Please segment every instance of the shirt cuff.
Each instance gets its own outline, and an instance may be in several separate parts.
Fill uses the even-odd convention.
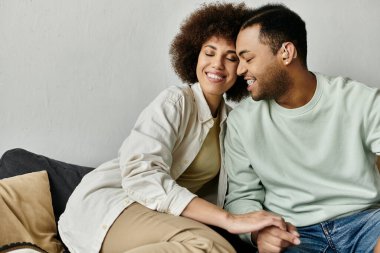
[[[190,202],[193,198],[197,197],[198,196],[192,193],[188,190],[178,185],[169,193],[169,194],[166,199],[158,209],[158,211],[164,212],[177,216],[179,216]]]

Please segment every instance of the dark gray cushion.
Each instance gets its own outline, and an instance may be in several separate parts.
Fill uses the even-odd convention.
[[[30,152],[23,149],[13,149],[4,153],[0,161],[0,179],[24,174],[37,171],[46,170],[48,174],[52,199],[53,208],[56,222],[64,210],[69,197],[84,175],[91,171],[93,168],[66,163],[51,159],[47,157]]]

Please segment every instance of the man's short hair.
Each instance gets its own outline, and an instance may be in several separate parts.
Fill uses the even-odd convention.
[[[298,14],[297,14],[284,5],[280,4],[267,4],[255,10],[255,14],[243,24],[241,30],[254,25],[260,25],[260,31],[259,40],[264,44],[269,45],[273,53],[276,54],[284,42],[292,42],[296,47],[298,56],[305,67],[307,67],[307,35],[305,23]]]

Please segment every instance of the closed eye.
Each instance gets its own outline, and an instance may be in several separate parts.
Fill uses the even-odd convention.
[[[246,59],[247,64],[248,63],[255,58],[254,57]]]
[[[238,62],[239,60],[236,54],[234,53],[229,53],[225,55],[226,59],[232,62]]]
[[[227,57],[227,61],[228,60],[232,62],[236,62],[239,61],[238,58],[232,57]]]

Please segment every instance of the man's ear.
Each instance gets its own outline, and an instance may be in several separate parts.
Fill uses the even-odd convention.
[[[281,47],[280,50],[281,59],[284,65],[287,65],[291,63],[293,59],[295,59],[297,56],[297,51],[293,43],[291,42],[284,42]]]

